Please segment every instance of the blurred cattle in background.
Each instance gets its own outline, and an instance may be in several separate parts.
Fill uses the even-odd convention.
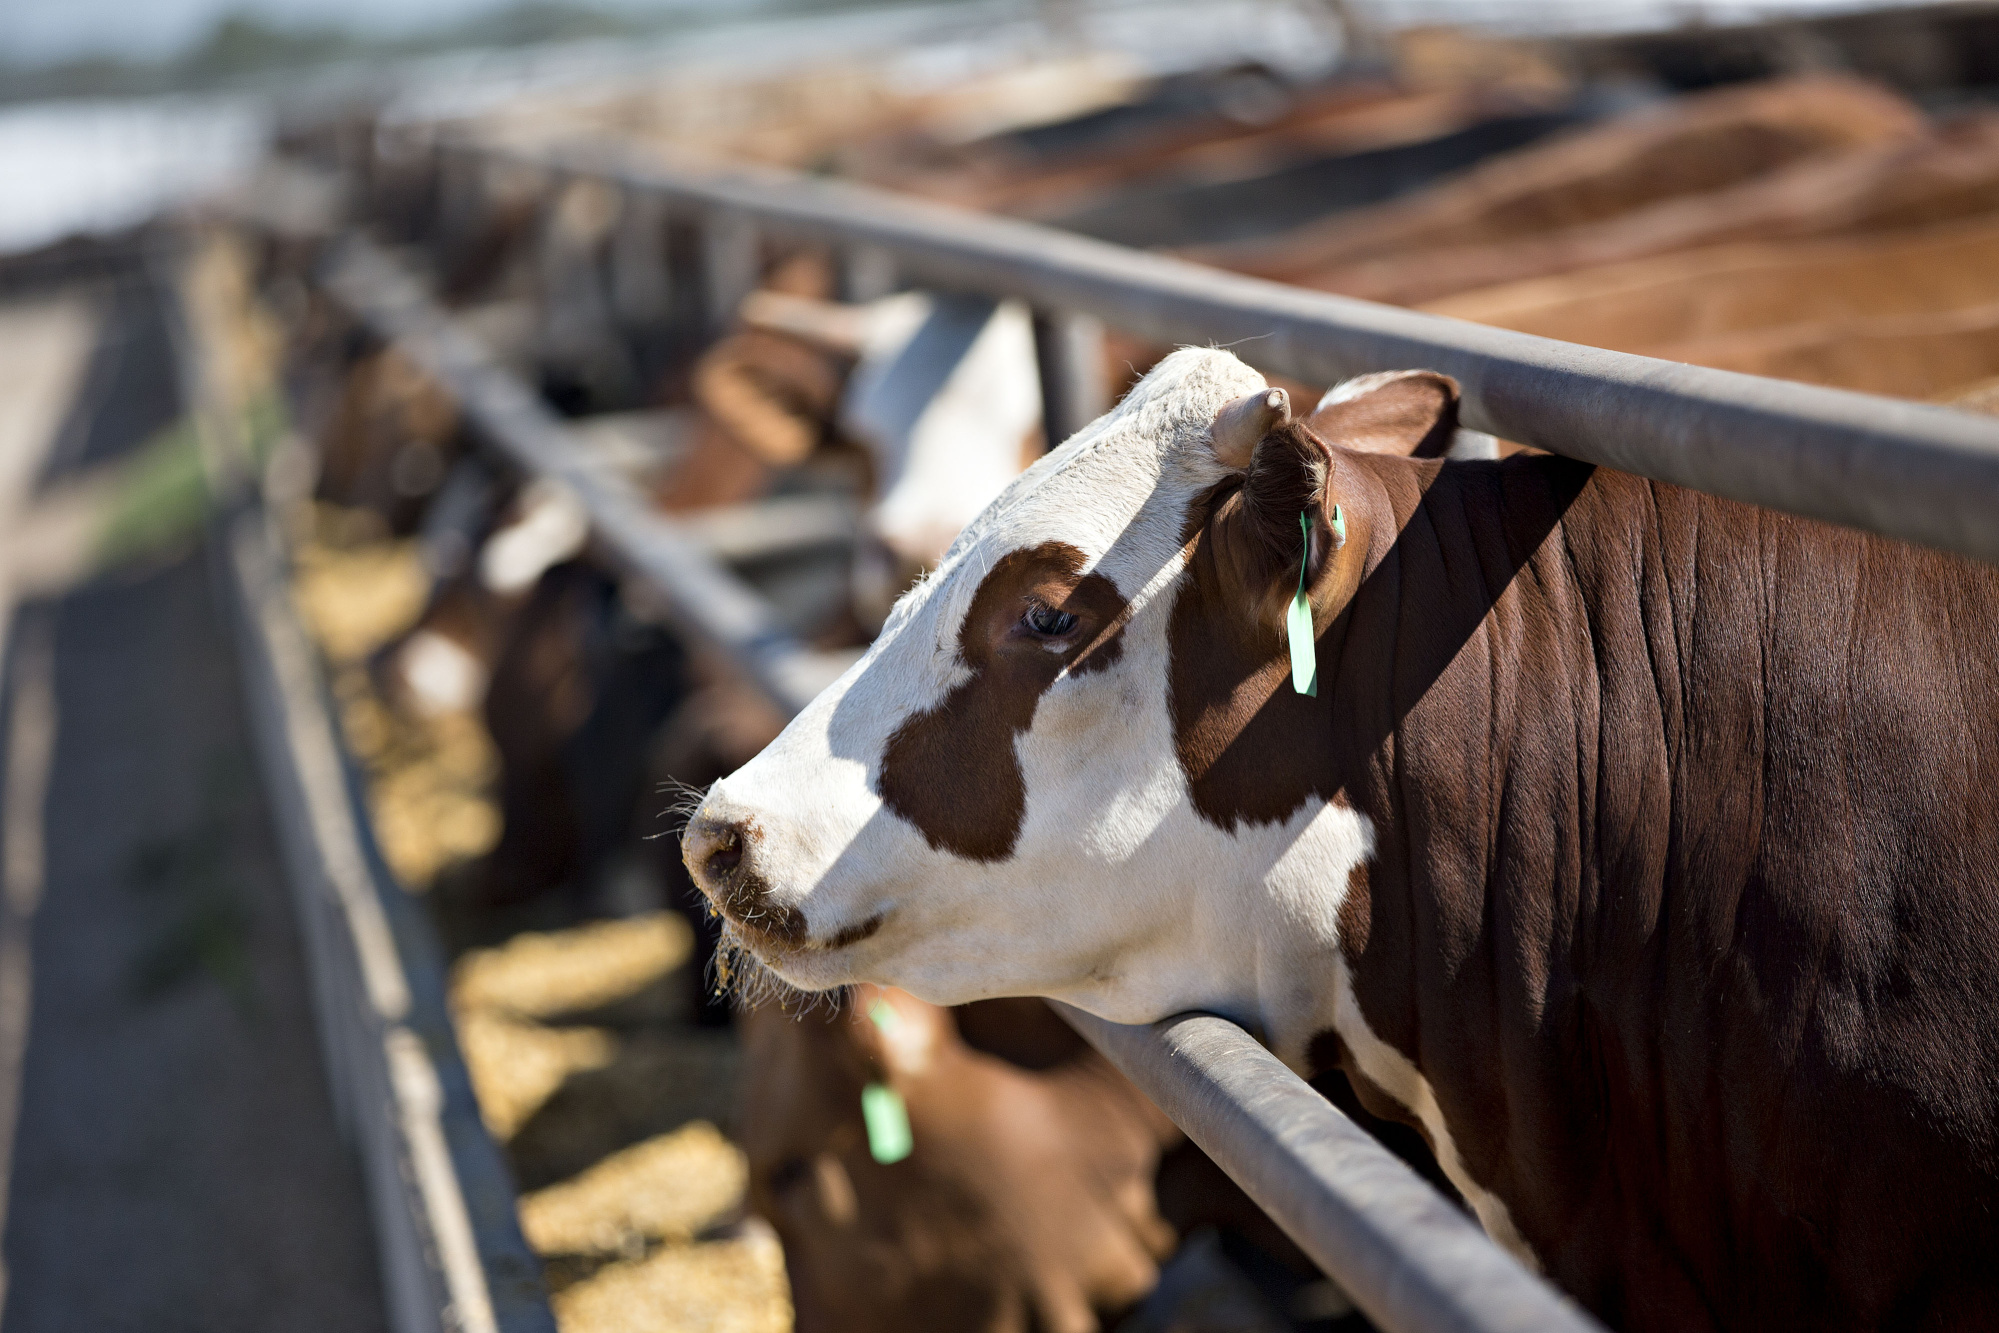
[[[1398,195],[1595,115],[1551,70],[1532,78],[1455,81],[1437,88],[1410,88],[1384,78],[1349,79],[1327,87],[1296,88],[1266,71],[1244,68],[1166,82],[1144,101],[965,145],[930,142],[880,145],[856,174],[892,188],[1041,221],[1121,243],[1184,245],[1259,237]]]
[[[1921,228],[1798,243],[1746,243],[1705,249],[1482,290],[1430,303],[1430,310],[1550,337],[1668,359],[1873,392],[1955,400],[1999,372],[1999,216]]]
[[[443,478],[457,449],[457,410],[450,399],[395,350],[378,348],[363,351],[353,360],[330,408],[330,417],[319,437],[319,495],[328,501],[379,513],[393,531],[409,532]]]
[[[1266,242],[1202,252],[1213,262],[1268,278],[1378,300],[1409,304],[1473,285],[1577,266],[1602,228],[1624,225],[1654,209],[1703,197],[1852,152],[1908,145],[1925,137],[1924,117],[1916,107],[1882,89],[1847,78],[1813,76],[1709,93],[1661,104],[1488,162],[1447,183],[1365,212],[1338,215]],[[1706,224],[1717,228],[1738,220],[1725,210]]]
[[[1143,1333],[1286,1333],[1294,1329],[1366,1328],[1344,1297],[1160,1111],[1039,999],[990,1000],[944,1010],[896,990],[861,985],[823,1009],[764,1004],[748,1012],[741,1142],[750,1161],[750,1208],[771,1222],[782,1238],[800,1333],[858,1333],[880,1329],[1088,1333],[1111,1327]],[[911,1131],[907,1159],[884,1163],[873,1154],[862,1094],[870,1084],[892,1088],[905,1106]],[[1370,1123],[1348,1092],[1343,1101]]]
[[[745,1019],[746,1075],[740,1136],[751,1168],[751,1207],[774,1224],[785,1247],[800,1333],[854,1333],[883,1328],[1088,1333],[1101,1327],[1100,1316],[1129,1309],[1151,1290],[1177,1236],[1158,1210],[1152,1184],[1164,1151],[1180,1139],[1172,1123],[1038,1001],[994,1001],[953,1014],[895,991],[860,986],[829,1015],[793,1015],[774,1003],[751,1010]],[[869,1084],[892,1088],[907,1109],[912,1141],[907,1159],[884,1163],[873,1156],[861,1098]],[[974,1048],[964,1030],[980,1024],[1003,1038],[1012,1060]]]

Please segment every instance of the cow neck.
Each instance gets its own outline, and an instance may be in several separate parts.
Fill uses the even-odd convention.
[[[1520,802],[1523,775],[1538,792],[1558,770],[1574,786],[1576,751],[1549,746],[1548,720],[1589,704],[1577,699],[1552,664],[1591,633],[1577,618],[1573,556],[1563,522],[1594,469],[1559,458],[1526,455],[1497,464],[1438,464],[1367,455],[1342,455],[1339,485],[1369,517],[1367,566],[1356,591],[1321,641],[1323,733],[1330,798],[1348,803],[1372,825],[1375,854],[1340,908],[1339,941],[1363,1014],[1375,1033],[1424,1068],[1427,1055],[1459,1055],[1445,1034],[1479,1030],[1434,1007],[1451,1003],[1479,965],[1478,952],[1521,943],[1521,932],[1544,936],[1551,922],[1514,917],[1515,902],[1487,897],[1486,886],[1503,874],[1514,836],[1556,807]]]
[[[1328,717],[1348,799],[1375,828],[1365,885],[1341,905],[1339,949],[1367,1028],[1422,1072],[1469,1175],[1505,1199],[1519,1228],[1569,1290],[1586,1294],[1618,1271],[1613,1243],[1675,1218],[1663,1247],[1718,1307],[1747,1308],[1783,1284],[1768,1270],[1740,1270],[1692,1200],[1707,1190],[1734,1217],[1778,1235],[1801,1210],[1836,1216],[1816,1165],[1741,1167],[1722,1142],[1819,1143],[1835,1131],[1809,1108],[1837,1104],[1855,1126],[1838,1132],[1861,1155],[1894,1141],[1918,1175],[1923,1148],[1876,1086],[1903,1053],[1868,1046],[1904,1039],[1927,1051],[1956,1052],[1945,1007],[1903,1002],[1895,982],[1899,941],[1919,928],[1999,949],[1983,875],[1999,852],[1999,735],[1986,723],[1999,703],[1999,570],[1615,473],[1538,458],[1426,475],[1368,461],[1395,512],[1394,534],[1336,628]],[[1999,1124],[1983,1085],[1919,1070],[1914,1088],[1932,1124]],[[1915,843],[1960,849],[1960,867],[1910,881],[1895,857]],[[1840,1084],[1813,1059],[1832,1048],[1859,1074]],[[1338,1059],[1340,1040],[1325,1032],[1316,1054]],[[1952,690],[1911,690],[1909,681],[1950,679]],[[1923,735],[1920,762],[1908,760],[1909,732]],[[1958,1186],[1925,1180],[1937,1198]]]

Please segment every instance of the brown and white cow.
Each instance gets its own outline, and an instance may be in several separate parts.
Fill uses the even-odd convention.
[[[1258,374],[1222,351],[1182,350],[1005,492],[897,608],[872,651],[752,762],[711,789],[683,841],[690,869],[759,959],[798,987],[882,981],[944,1003],[1031,992],[1130,1023],[1202,1007],[1257,1025],[1295,1068],[1340,1062],[1373,1102],[1418,1124],[1484,1225],[1606,1318],[1630,1328],[1970,1326],[1999,1316],[1999,570],[1546,456],[1457,464],[1368,452],[1427,436],[1453,403],[1435,376],[1374,377],[1304,427],[1285,422]],[[1304,559],[1317,628],[1317,697],[1293,691],[1282,623]]]

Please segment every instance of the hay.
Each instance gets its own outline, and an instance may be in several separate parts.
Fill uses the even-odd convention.
[[[520,1201],[521,1222],[529,1243],[541,1254],[613,1257],[644,1252],[648,1242],[685,1242],[724,1219],[740,1206],[748,1172],[742,1153],[706,1121],[698,1121],[610,1156],[575,1178],[530,1194]]]
[[[429,583],[413,541],[369,543],[343,548],[317,543],[302,545],[295,554],[293,586],[295,603],[313,638],[335,666],[353,664],[415,623],[428,599]],[[314,526],[329,529],[338,522],[329,516]]]
[[[746,1227],[739,1238],[681,1247],[668,1247],[639,1260],[608,1265],[556,1294],[552,1302],[562,1333],[790,1333],[792,1315],[781,1250],[775,1238],[763,1227]]]
[[[496,1138],[505,1144],[575,1073],[609,1066],[616,1054],[616,1042],[609,1033],[589,1028],[558,1029],[512,1019],[489,1011],[473,1009],[455,1015],[459,1041],[485,1123]]]
[[[690,962],[693,944],[691,930],[679,914],[658,912],[636,917],[592,923],[564,931],[519,934],[499,948],[469,953],[454,970],[452,993],[455,1006],[489,1008],[528,1018],[546,1019],[596,1008],[632,996]]]
[[[367,770],[372,822],[385,859],[401,884],[426,891],[444,870],[483,855],[497,843],[502,824],[491,793],[498,773],[498,757],[480,719],[463,713],[414,718],[389,709],[375,692],[367,670],[368,657],[414,626],[426,604],[431,586],[413,541],[356,540],[354,512],[319,504],[308,527],[315,537],[297,550],[293,574],[293,597],[306,627],[324,655],[348,746]]]

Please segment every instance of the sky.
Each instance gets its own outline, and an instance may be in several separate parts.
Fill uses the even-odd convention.
[[[202,39],[224,16],[243,12],[295,27],[338,27],[346,30],[397,33],[434,27],[507,6],[508,0],[0,0],[0,62],[22,65],[39,64],[85,55],[107,55],[143,59],[173,55]],[[611,0],[604,7],[653,12],[693,8],[755,9],[759,0]]]

